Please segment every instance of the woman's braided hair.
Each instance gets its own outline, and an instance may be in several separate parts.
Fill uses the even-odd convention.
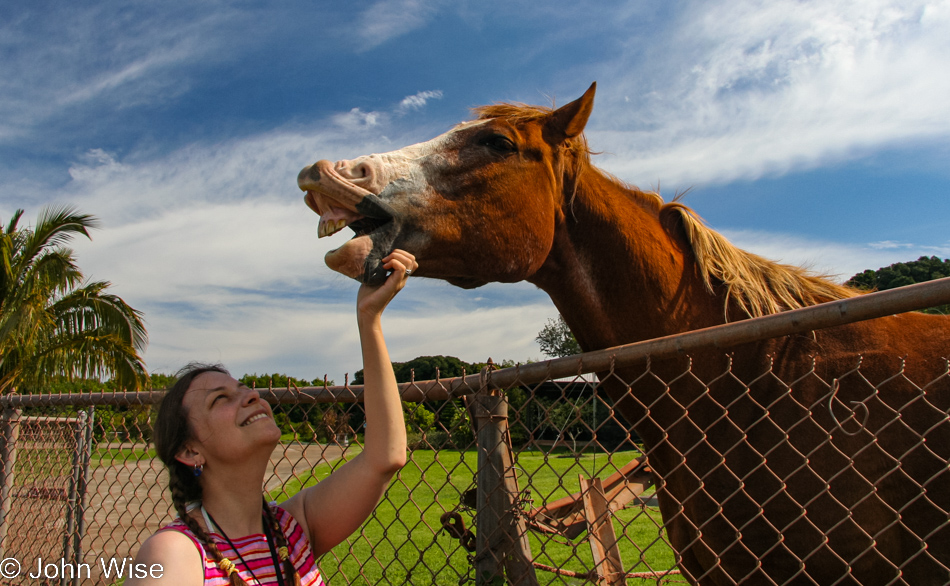
[[[153,435],[157,454],[168,470],[170,490],[174,507],[179,517],[205,547],[219,567],[226,559],[199,522],[188,513],[187,504],[203,499],[200,480],[189,466],[179,461],[175,457],[192,437],[192,431],[183,401],[185,395],[195,378],[205,373],[216,372],[231,375],[221,364],[189,363],[177,373],[175,383],[163,399],[156,417]],[[266,521],[271,527],[277,548],[288,552],[283,561],[285,580],[288,585],[300,586],[299,577],[289,555],[289,546],[286,538],[278,523],[272,507],[265,502],[263,508]],[[236,571],[230,571],[229,576],[230,586],[248,586]]]

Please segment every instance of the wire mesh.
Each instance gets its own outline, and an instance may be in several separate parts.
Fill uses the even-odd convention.
[[[780,358],[744,364],[725,351],[696,349],[691,355],[598,367],[598,374],[554,379],[503,371],[479,375],[438,395],[427,380],[403,387],[410,457],[361,531],[322,557],[319,563],[328,583],[345,584],[756,584],[950,584],[950,376],[946,360],[922,380],[901,356],[878,356],[846,363],[816,356],[790,369]],[[4,564],[12,558],[22,565],[19,577],[0,577],[1,584],[112,584],[146,538],[173,518],[164,473],[150,446],[153,393],[130,398],[128,394],[33,397],[18,402],[6,396],[0,430],[0,477],[3,493],[0,545]],[[321,480],[361,452],[364,420],[360,387],[261,392],[273,405],[283,436],[272,457],[262,490],[277,502]]]
[[[702,380],[688,368],[667,381],[648,363],[634,380],[621,379],[617,372],[505,388],[507,411],[504,441],[495,450],[510,450],[510,475],[515,487],[508,509],[528,528],[524,540],[540,584],[713,582],[814,583],[924,583],[911,578],[924,575],[935,584],[950,580],[948,568],[947,413],[947,372],[932,381],[910,381],[899,368],[883,381],[869,381],[859,365],[828,382],[813,369],[789,382],[766,370],[753,380],[741,380],[726,359],[727,366],[714,380]],[[15,458],[3,553],[36,574],[38,562],[90,566],[77,582],[110,584],[103,565],[135,556],[138,544],[171,518],[164,473],[149,444],[151,410],[146,406],[78,408],[26,407],[4,429],[17,428]],[[361,531],[323,557],[320,564],[330,584],[462,584],[475,581],[479,554],[472,547],[478,523],[476,489],[480,457],[472,411],[463,399],[404,404],[411,457]],[[276,419],[284,433],[263,486],[269,497],[279,501],[322,479],[361,451],[363,415],[360,403],[295,403],[275,404]],[[68,532],[67,519],[83,412],[94,419],[82,536],[76,523]],[[605,520],[613,529],[624,582],[611,581],[603,561],[598,563],[592,526]],[[631,423],[620,416],[606,387],[620,383],[644,415]],[[581,485],[599,478],[605,498],[598,517],[586,510]],[[899,406],[885,403],[879,388],[898,383],[912,390]],[[843,380],[859,381],[868,391],[861,401],[841,396]],[[816,432],[810,444],[787,442],[784,435],[804,426]],[[824,390],[805,404],[791,390],[807,382]],[[697,389],[688,403],[668,391],[684,381]],[[646,436],[660,430],[665,437],[648,448],[638,430]],[[701,566],[683,562],[704,553],[714,562]],[[880,495],[897,485],[898,500]],[[38,583],[25,574],[10,584]],[[665,389],[653,395],[642,390],[650,384]],[[909,553],[891,542],[917,544]],[[61,583],[55,570],[44,583]],[[729,516],[722,511],[731,507],[743,512]],[[70,550],[70,538],[82,546]],[[696,409],[703,417],[686,417]]]

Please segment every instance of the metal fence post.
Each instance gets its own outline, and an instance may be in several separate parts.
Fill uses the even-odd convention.
[[[21,413],[20,409],[5,408],[0,416],[0,558],[5,558],[5,544],[8,528],[7,516],[11,509],[14,483],[14,469],[16,461],[17,441],[19,433],[19,420]]]
[[[78,491],[82,472],[83,446],[88,415],[85,411],[81,411],[73,432],[74,442],[72,465],[72,473],[70,478],[66,516],[66,523],[63,540],[63,563],[70,559],[73,541],[75,534],[76,521],[78,506]],[[60,579],[60,585],[65,586],[69,579],[64,571]]]
[[[477,528],[475,566],[477,585],[493,586],[507,583],[516,586],[533,586],[538,584],[525,525],[519,506],[520,497],[513,465],[508,426],[508,405],[504,395],[489,390],[484,384],[472,401],[476,431],[478,459],[476,523]]]
[[[73,549],[73,561],[77,566],[82,563],[82,541],[85,531],[85,511],[87,504],[87,489],[89,481],[94,426],[95,406],[90,406],[85,414],[86,416],[84,423],[81,468],[79,479],[76,515],[76,528]],[[80,578],[77,570],[72,582],[73,586],[78,586]]]

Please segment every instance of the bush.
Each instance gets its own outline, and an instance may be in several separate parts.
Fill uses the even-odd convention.
[[[450,423],[449,434],[454,448],[464,450],[474,445],[475,437],[467,410],[461,409],[454,413]]]
[[[443,431],[434,431],[426,434],[426,441],[423,449],[439,450],[453,447],[450,441],[450,437],[448,433]]]
[[[422,433],[418,432],[409,432],[407,435],[407,447],[409,451],[414,451],[427,448],[428,446],[425,441]]]

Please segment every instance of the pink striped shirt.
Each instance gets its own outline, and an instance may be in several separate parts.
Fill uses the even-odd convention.
[[[249,585],[255,585],[254,575],[260,582],[260,586],[278,586],[278,582],[269,545],[264,534],[255,534],[231,540],[253,572],[253,576],[225,539],[213,531],[210,536],[223,556],[232,561],[237,569],[241,578]],[[279,526],[287,538],[289,555],[300,577],[300,586],[325,586],[315,559],[306,536],[291,514],[276,505],[274,510]],[[204,586],[227,586],[229,582],[228,576],[221,570],[200,541],[181,519],[177,519],[160,530],[176,530],[188,536],[196,545],[204,560]]]

